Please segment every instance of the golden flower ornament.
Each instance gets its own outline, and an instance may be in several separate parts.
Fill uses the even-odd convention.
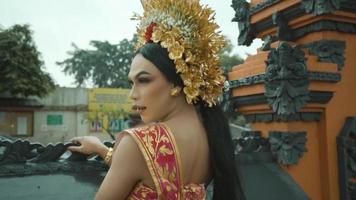
[[[198,0],[141,0],[144,10],[142,17],[136,13],[132,19],[140,21],[137,27],[138,41],[136,48],[139,48],[148,42],[158,43],[169,51],[169,58],[173,60],[176,66],[176,70],[183,80],[184,86],[183,90],[185,94],[188,103],[195,103],[200,99],[204,101],[207,106],[211,106],[215,105],[219,96],[222,92],[224,85],[225,78],[222,71],[219,66],[219,61],[217,55],[220,50],[225,44],[223,37],[218,30],[219,26],[214,21],[214,11],[206,6],[201,6]]]

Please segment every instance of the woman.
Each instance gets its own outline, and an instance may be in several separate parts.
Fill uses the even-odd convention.
[[[200,6],[198,1],[191,2],[183,0],[151,0],[144,4],[145,12],[138,29],[139,37],[139,48],[132,62],[128,77],[132,85],[130,96],[133,101],[133,110],[139,114],[146,125],[141,127],[127,130],[121,140],[117,144],[110,162],[111,151],[103,145],[98,140],[91,137],[75,138],[74,141],[81,143],[80,147],[70,147],[70,151],[76,151],[88,154],[97,153],[107,161],[111,166],[96,196],[97,200],[127,199],[205,199],[205,187],[210,181],[214,180],[214,190],[213,199],[225,200],[244,199],[234,165],[234,152],[227,121],[221,110],[216,104],[217,97],[221,92],[223,83],[222,72],[216,67],[217,59],[216,55],[221,46],[221,37],[215,32],[216,26],[211,20],[210,11]],[[200,35],[190,34],[180,26],[180,22],[186,19],[199,30]],[[184,43],[189,40],[194,42]]]

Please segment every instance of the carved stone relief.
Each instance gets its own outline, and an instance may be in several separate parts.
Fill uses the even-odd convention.
[[[302,6],[303,6],[307,13],[312,13],[312,14],[317,16],[318,15],[327,14],[335,11],[339,9],[341,4],[344,0],[303,0],[302,2]]]
[[[308,75],[306,68],[304,53],[299,47],[293,47],[286,42],[282,42],[277,49],[271,49],[268,59],[265,76],[265,87],[266,91],[265,95],[270,106],[272,107],[273,111],[279,115],[292,115],[296,113],[306,104],[309,99],[309,92],[308,88],[309,84]]]
[[[354,116],[352,117],[348,117],[345,124],[342,129],[341,132],[337,138],[338,165],[339,171],[339,181],[340,195],[340,199],[347,200],[352,200],[356,198],[356,183],[354,179],[356,176],[356,140],[355,142],[356,134],[356,117]]]
[[[250,45],[255,37],[254,34],[253,28],[250,24],[250,5],[247,1],[243,0],[233,0],[232,3],[231,7],[235,10],[235,15],[233,19],[231,20],[234,22],[238,22],[239,31],[238,44],[241,45]]]
[[[271,150],[273,155],[278,159],[279,163],[283,164],[284,165],[293,165],[297,164],[299,160],[307,150],[305,146],[307,141],[306,134],[305,132],[288,132],[272,131],[270,132],[269,133],[269,141],[271,145]]]

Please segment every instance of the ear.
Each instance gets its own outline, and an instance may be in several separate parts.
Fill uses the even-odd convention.
[[[170,95],[174,97],[178,96],[181,92],[182,91],[182,87],[178,86],[173,86],[171,89]]]
[[[182,90],[182,87],[177,85],[172,84],[172,89],[174,89],[178,91],[179,94]]]

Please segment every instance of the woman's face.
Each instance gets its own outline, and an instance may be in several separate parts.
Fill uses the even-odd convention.
[[[169,82],[153,63],[146,59],[140,54],[137,54],[133,59],[128,77],[132,85],[130,97],[133,101],[133,111],[139,113],[144,123],[160,121],[166,117],[172,108],[172,103],[173,98],[170,94],[173,84]]]

